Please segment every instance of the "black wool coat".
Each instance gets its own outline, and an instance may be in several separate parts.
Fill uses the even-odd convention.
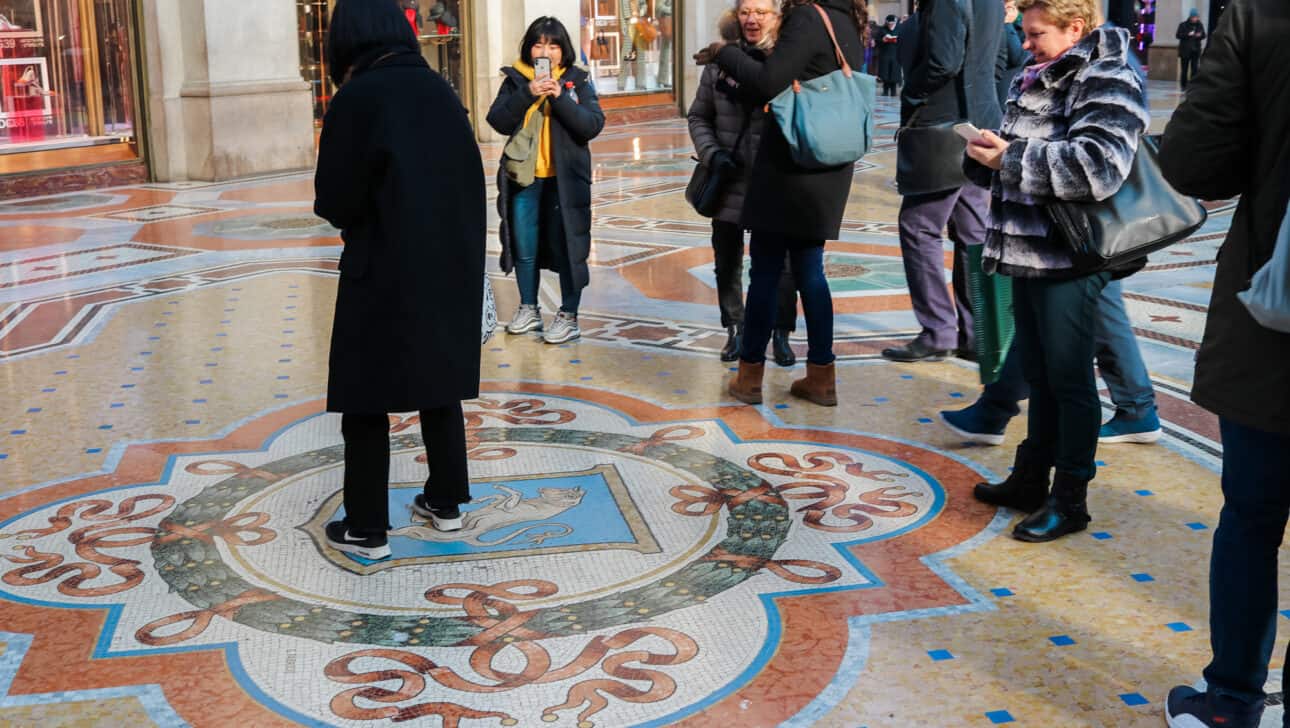
[[[334,412],[383,413],[430,409],[478,396],[486,223],[486,200],[482,160],[466,111],[451,87],[414,52],[402,52],[357,73],[338,90],[325,117],[315,180],[315,213],[341,230],[343,248],[330,354],[327,409]]]
[[[929,126],[966,119],[981,129],[997,129],[1002,116],[997,94],[996,69],[1000,44],[1003,40],[1004,12],[1002,3],[992,0],[922,0],[919,6],[919,26],[902,95],[902,125]]]
[[[740,225],[748,229],[778,233],[810,245],[837,238],[851,186],[853,164],[820,170],[802,168],[793,161],[787,141],[774,118],[767,120],[749,183]],[[723,47],[715,61],[747,90],[757,103],[764,104],[798,80],[805,81],[836,71],[840,67],[825,25],[815,10],[806,5],[796,7],[784,20],[774,51],[761,62],[735,45]],[[846,61],[859,74],[864,58],[864,46],[847,0],[818,0],[818,5],[827,11]]]
[[[591,157],[589,144],[603,129],[605,118],[587,71],[571,65],[560,77],[561,85],[573,84],[572,90],[566,86],[552,103],[551,138],[565,239],[574,285],[580,290],[589,284],[588,260],[591,244]],[[510,137],[522,127],[527,110],[538,100],[528,91],[529,80],[511,66],[501,69],[505,78],[487,115],[487,122],[498,133]],[[514,269],[515,243],[511,221],[511,196],[514,186],[506,176],[504,166],[499,164],[497,175],[499,226],[501,248],[500,267],[506,274]],[[557,259],[545,243],[539,247],[538,262],[541,268],[558,271]],[[547,240],[552,246],[562,241]]]
[[[1249,286],[1251,276],[1272,256],[1278,230],[1290,200],[1290,86],[1285,81],[1285,70],[1290,64],[1290,5],[1283,0],[1235,0],[1223,13],[1203,60],[1205,70],[1188,87],[1187,94],[1167,126],[1159,155],[1162,173],[1179,191],[1206,199],[1241,198],[1219,258],[1204,336],[1198,353],[1192,398],[1207,409],[1244,426],[1290,436],[1290,335],[1261,327],[1235,295]]]
[[[897,84],[901,82],[902,74],[899,58],[899,42],[900,34],[899,29],[889,29],[883,26],[875,38],[876,46],[878,53],[877,75],[880,80],[886,83]],[[896,42],[888,43],[884,41],[889,37],[894,38]]]

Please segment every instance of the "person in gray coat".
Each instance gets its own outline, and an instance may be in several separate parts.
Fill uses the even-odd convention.
[[[727,341],[721,352],[721,361],[735,361],[739,355],[744,320],[744,228],[739,224],[747,185],[766,119],[764,108],[741,92],[740,85],[717,65],[709,64],[704,68],[695,99],[688,113],[690,135],[700,162],[711,168],[732,162],[741,168],[742,173],[732,181],[723,196],[721,207],[712,217],[712,243],[722,327],[727,330]],[[726,13],[721,24],[738,24],[740,43],[750,52],[763,56],[773,47],[780,20],[779,10],[774,0],[741,0],[735,9]],[[787,263],[779,283],[776,321],[772,337],[774,360],[781,366],[791,366],[797,361],[788,339],[795,327],[797,314],[797,295],[791,271]]]

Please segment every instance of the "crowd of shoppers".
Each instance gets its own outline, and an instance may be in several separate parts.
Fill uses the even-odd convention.
[[[795,364],[789,341],[800,297],[807,330],[806,376],[792,383],[791,394],[822,406],[837,405],[832,301],[824,269],[825,241],[837,238],[851,188],[852,164],[821,169],[801,163],[766,104],[794,84],[871,62],[886,95],[901,94],[900,243],[919,335],[882,355],[906,363],[974,356],[973,318],[965,271],[969,246],[983,246],[984,273],[1012,280],[1016,337],[1000,376],[970,408],[941,414],[946,424],[968,440],[995,445],[1028,398],[1027,430],[1006,480],[976,485],[976,498],[1025,513],[1012,535],[1028,542],[1047,542],[1086,528],[1098,441],[1150,443],[1162,434],[1154,393],[1125,310],[1119,280],[1141,269],[1143,261],[1091,269],[1058,243],[1044,207],[1055,201],[1098,203],[1114,195],[1128,176],[1150,121],[1145,80],[1129,31],[1104,23],[1098,0],[922,1],[912,18],[871,26],[863,0],[740,0],[723,15],[721,37],[695,57],[704,67],[688,120],[698,159],[705,167],[735,170],[711,221],[721,325],[728,331],[721,359],[740,362],[728,393],[742,403],[761,404],[767,346],[781,366]],[[344,244],[329,367],[328,410],[340,413],[345,449],[344,516],[325,528],[331,546],[370,559],[388,558],[389,411],[418,411],[431,474],[412,509],[441,531],[461,528],[460,505],[470,501],[461,402],[479,394],[479,351],[453,344],[473,339],[481,305],[486,227],[483,163],[463,107],[447,84],[425,64],[401,4],[392,0],[337,0],[328,32],[328,68],[339,88],[326,116],[316,175],[316,213],[340,229]],[[1260,326],[1236,297],[1267,259],[1290,197],[1290,88],[1279,75],[1290,62],[1290,8],[1278,0],[1233,0],[1200,60],[1207,33],[1195,10],[1177,31],[1184,100],[1165,132],[1159,155],[1162,171],[1177,190],[1206,199],[1241,198],[1219,264],[1192,396],[1222,418],[1224,507],[1215,533],[1211,578],[1212,660],[1203,691],[1181,686],[1169,695],[1165,717],[1171,726],[1257,726],[1276,623],[1277,554],[1290,513],[1290,336]],[[605,116],[563,24],[543,16],[529,25],[486,118],[508,141],[497,176],[502,271],[515,273],[520,303],[506,330],[516,335],[540,331],[552,345],[576,339],[581,292],[589,283],[591,164],[589,144],[602,130]],[[538,306],[541,269],[558,272],[562,303],[548,327]],[[1108,383],[1116,414],[1103,424],[1094,362]],[[949,145],[947,131],[967,121],[982,131],[969,141]],[[944,285],[943,229],[954,243],[953,285]],[[750,233],[751,284],[743,291],[745,232]]]

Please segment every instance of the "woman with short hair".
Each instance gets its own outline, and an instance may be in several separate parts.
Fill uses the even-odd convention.
[[[971,179],[992,189],[991,225],[984,250],[986,271],[1013,277],[1016,330],[1015,352],[1019,352],[1030,393],[1028,436],[1018,449],[1014,471],[1002,484],[979,483],[974,493],[979,500],[1033,513],[1014,529],[1015,539],[1042,543],[1088,527],[1087,488],[1096,473],[1095,457],[1101,420],[1101,407],[1094,369],[1096,307],[1101,292],[1111,279],[1140,269],[1140,264],[1117,271],[1080,269],[1068,248],[1053,238],[1044,205],[1053,201],[1101,201],[1118,192],[1133,165],[1140,138],[1149,123],[1144,84],[1127,31],[1102,23],[1098,0],[1019,0],[1027,49],[1034,57],[1012,89],[999,133],[983,132],[983,139],[969,143],[965,171]],[[1056,470],[1049,493],[1049,471]]]
[[[315,179],[315,213],[340,229],[343,242],[328,374],[327,411],[340,413],[344,445],[344,518],[325,525],[326,538],[331,547],[368,559],[388,558],[389,412],[417,411],[431,476],[413,502],[412,511],[441,530],[461,529],[459,505],[470,501],[462,401],[478,397],[480,360],[478,341],[483,298],[486,203],[482,161],[464,106],[447,82],[426,65],[411,27],[396,3],[389,0],[338,0],[330,18],[326,50],[332,80],[339,86],[324,119]],[[432,147],[423,143],[427,137],[439,141]]]
[[[521,303],[506,330],[512,335],[544,330],[538,299],[541,269],[552,269],[560,275],[561,307],[543,336],[547,344],[561,344],[581,337],[577,319],[582,290],[589,282],[588,260],[591,242],[591,160],[589,142],[603,130],[604,117],[588,72],[574,65],[576,55],[569,34],[559,19],[543,16],[531,22],[521,42],[517,62],[501,70],[505,78],[487,115],[488,124],[498,133],[513,138],[533,122],[539,126],[530,162],[532,178],[512,178],[505,157],[497,175],[499,234],[502,244],[501,268],[505,272],[515,271]],[[550,68],[549,76],[539,77],[535,66],[541,58]]]

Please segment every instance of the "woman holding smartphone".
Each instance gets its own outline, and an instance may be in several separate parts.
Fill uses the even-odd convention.
[[[561,307],[543,337],[548,344],[560,344],[580,337],[577,317],[582,289],[589,283],[591,159],[588,145],[602,130],[605,119],[587,72],[574,66],[575,53],[569,34],[558,19],[543,16],[531,23],[522,41],[519,61],[501,71],[505,78],[487,116],[488,123],[499,133],[513,138],[521,134],[533,136],[531,177],[514,174],[514,167],[504,158],[498,176],[499,235],[502,243],[501,267],[504,272],[515,271],[521,302],[507,330],[512,335],[544,330],[538,299],[541,268],[559,273],[561,292]]]

